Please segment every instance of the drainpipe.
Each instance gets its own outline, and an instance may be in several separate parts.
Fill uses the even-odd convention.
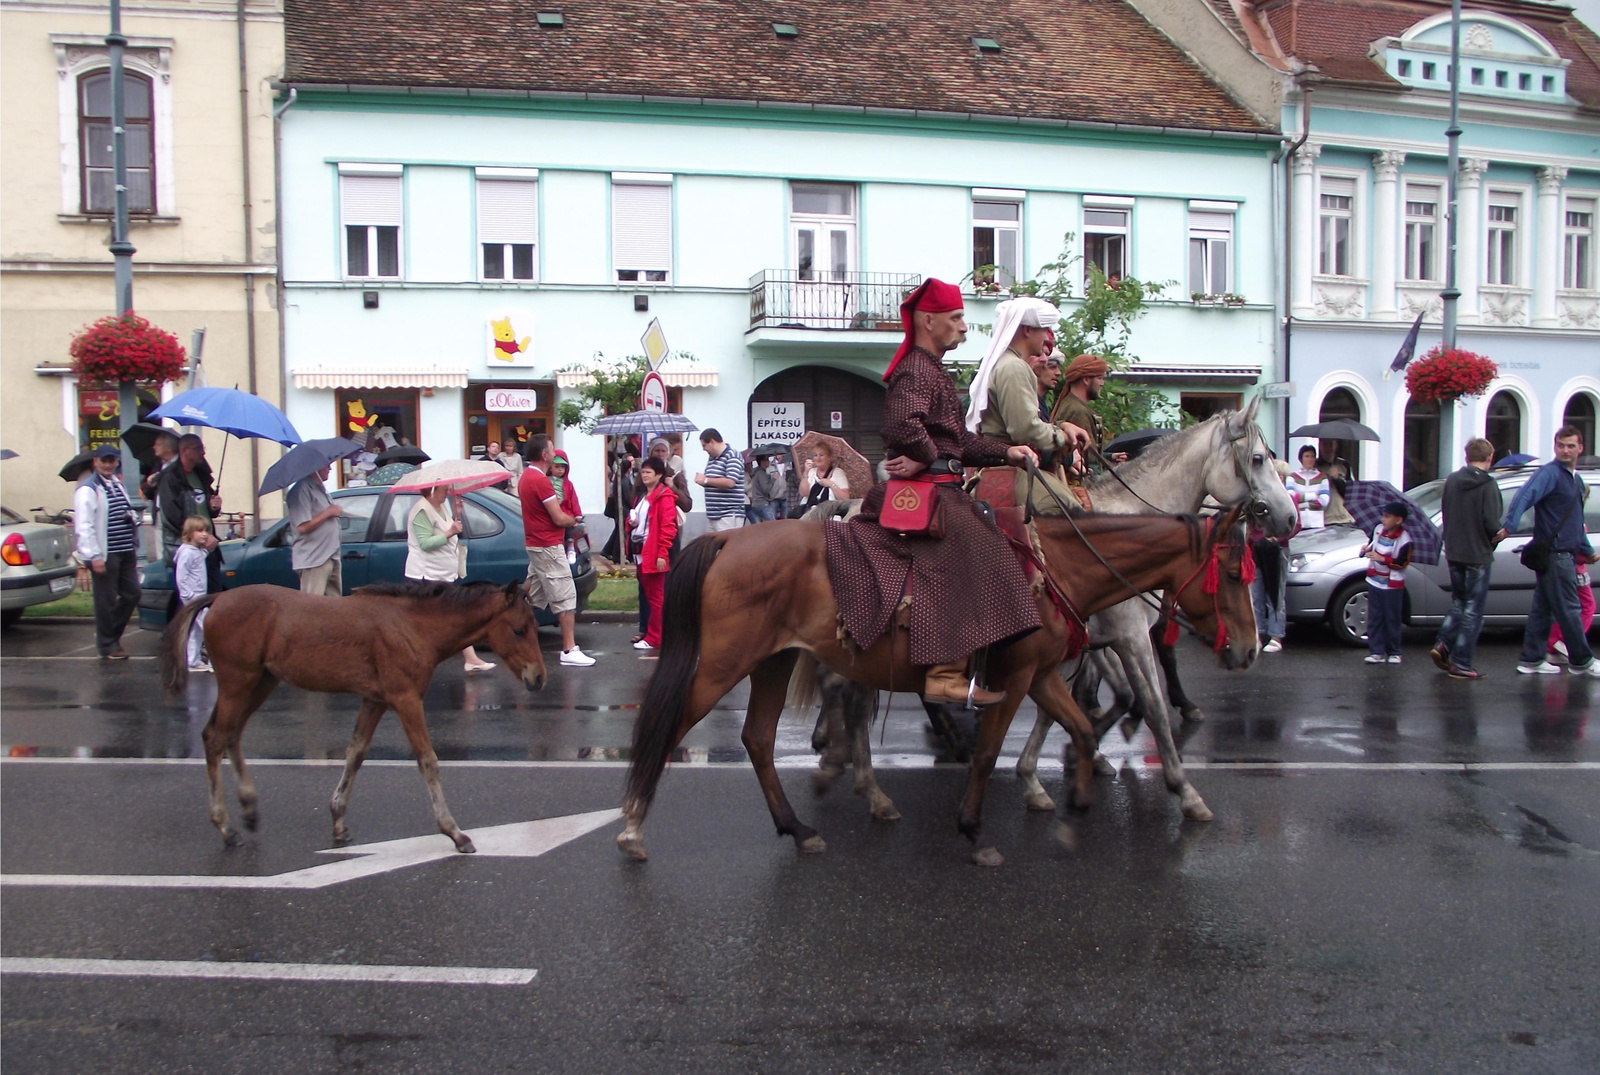
[[[283,191],[281,119],[297,100],[297,90],[291,87],[285,100],[273,109],[274,166],[274,187],[275,281],[278,333],[279,391],[278,406],[286,411],[287,370],[283,238]]]
[[[249,120],[250,112],[249,83],[247,65],[246,0],[237,0],[236,14],[240,116],[244,278],[248,389],[252,395],[257,394],[257,334],[255,320],[255,277],[250,268],[254,263],[253,250],[253,216]],[[260,465],[258,448],[252,444],[251,473],[251,514],[259,533],[260,525]]]
[[[1294,268],[1293,257],[1293,157],[1309,140],[1313,88],[1308,78],[1296,77],[1296,83],[1302,94],[1301,132],[1298,138],[1286,147],[1278,159],[1284,161],[1284,223],[1283,302],[1282,377],[1284,381],[1292,380],[1292,334],[1293,318],[1292,295]],[[1282,420],[1282,458],[1288,459],[1291,401],[1285,397]]]

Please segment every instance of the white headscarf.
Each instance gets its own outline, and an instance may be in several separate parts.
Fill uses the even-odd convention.
[[[971,432],[977,432],[988,403],[989,388],[995,365],[1010,346],[1020,327],[1053,328],[1059,323],[1060,317],[1058,308],[1045,300],[1031,297],[1022,297],[1000,303],[996,309],[996,319],[989,348],[972,383],[969,408],[965,423]]]

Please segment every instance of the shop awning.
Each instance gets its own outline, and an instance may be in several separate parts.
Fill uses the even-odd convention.
[[[669,361],[663,364],[658,371],[667,387],[690,388],[713,388],[719,385],[719,373],[717,369],[697,363]],[[560,371],[556,375],[556,384],[562,388],[579,388],[594,382],[592,371],[580,369]]]
[[[1248,384],[1258,381],[1262,373],[1261,366],[1169,366],[1138,363],[1127,370],[1114,372],[1112,377],[1138,380],[1159,381],[1234,382]]]
[[[291,372],[293,386],[300,389],[402,389],[415,388],[438,389],[462,389],[468,386],[468,371],[462,368],[418,367],[407,369],[373,369],[354,367],[308,367]]]

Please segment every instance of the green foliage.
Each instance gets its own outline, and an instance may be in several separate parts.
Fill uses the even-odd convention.
[[[1182,416],[1158,390],[1140,387],[1114,375],[1129,368],[1137,360],[1129,347],[1133,323],[1145,313],[1147,300],[1163,297],[1177,282],[1145,282],[1131,276],[1110,282],[1096,265],[1089,264],[1087,285],[1075,309],[1064,314],[1056,330],[1057,345],[1069,359],[1079,354],[1093,354],[1105,359],[1112,373],[1099,400],[1091,404],[1105,422],[1108,437],[1133,429],[1179,425]],[[1082,256],[1071,252],[1074,233],[1065,234],[1063,249],[1057,259],[1041,267],[1038,277],[1010,286],[1010,295],[1038,297],[1058,306],[1075,298],[1074,283],[1081,275]],[[977,368],[965,365],[952,371],[963,388],[970,384]],[[974,269],[974,279],[992,278],[993,266]],[[974,325],[981,331],[993,332],[993,325]],[[1046,400],[1053,406],[1054,392]]]
[[[577,399],[561,400],[557,410],[557,421],[561,428],[580,427],[583,432],[589,432],[602,415],[633,412],[639,408],[639,398],[644,378],[649,369],[648,359],[642,355],[631,355],[616,361],[607,361],[602,353],[596,351],[594,363],[568,367],[560,372],[579,371],[592,373],[593,381],[581,388]],[[695,356],[686,352],[674,352],[674,357],[693,361]]]

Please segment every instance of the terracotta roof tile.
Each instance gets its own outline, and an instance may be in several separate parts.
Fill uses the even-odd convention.
[[[1269,131],[1128,5],[1117,0],[999,0],[983,5],[902,0],[786,0],[781,4],[746,0],[523,0],[474,0],[450,6],[433,0],[286,0],[287,80],[293,83],[559,91],[820,105],[862,106],[1247,132]],[[563,29],[540,28],[534,18],[539,9],[563,11]],[[973,37],[997,39],[1002,51],[979,56]],[[800,36],[780,40],[771,27],[775,21],[795,24]]]

